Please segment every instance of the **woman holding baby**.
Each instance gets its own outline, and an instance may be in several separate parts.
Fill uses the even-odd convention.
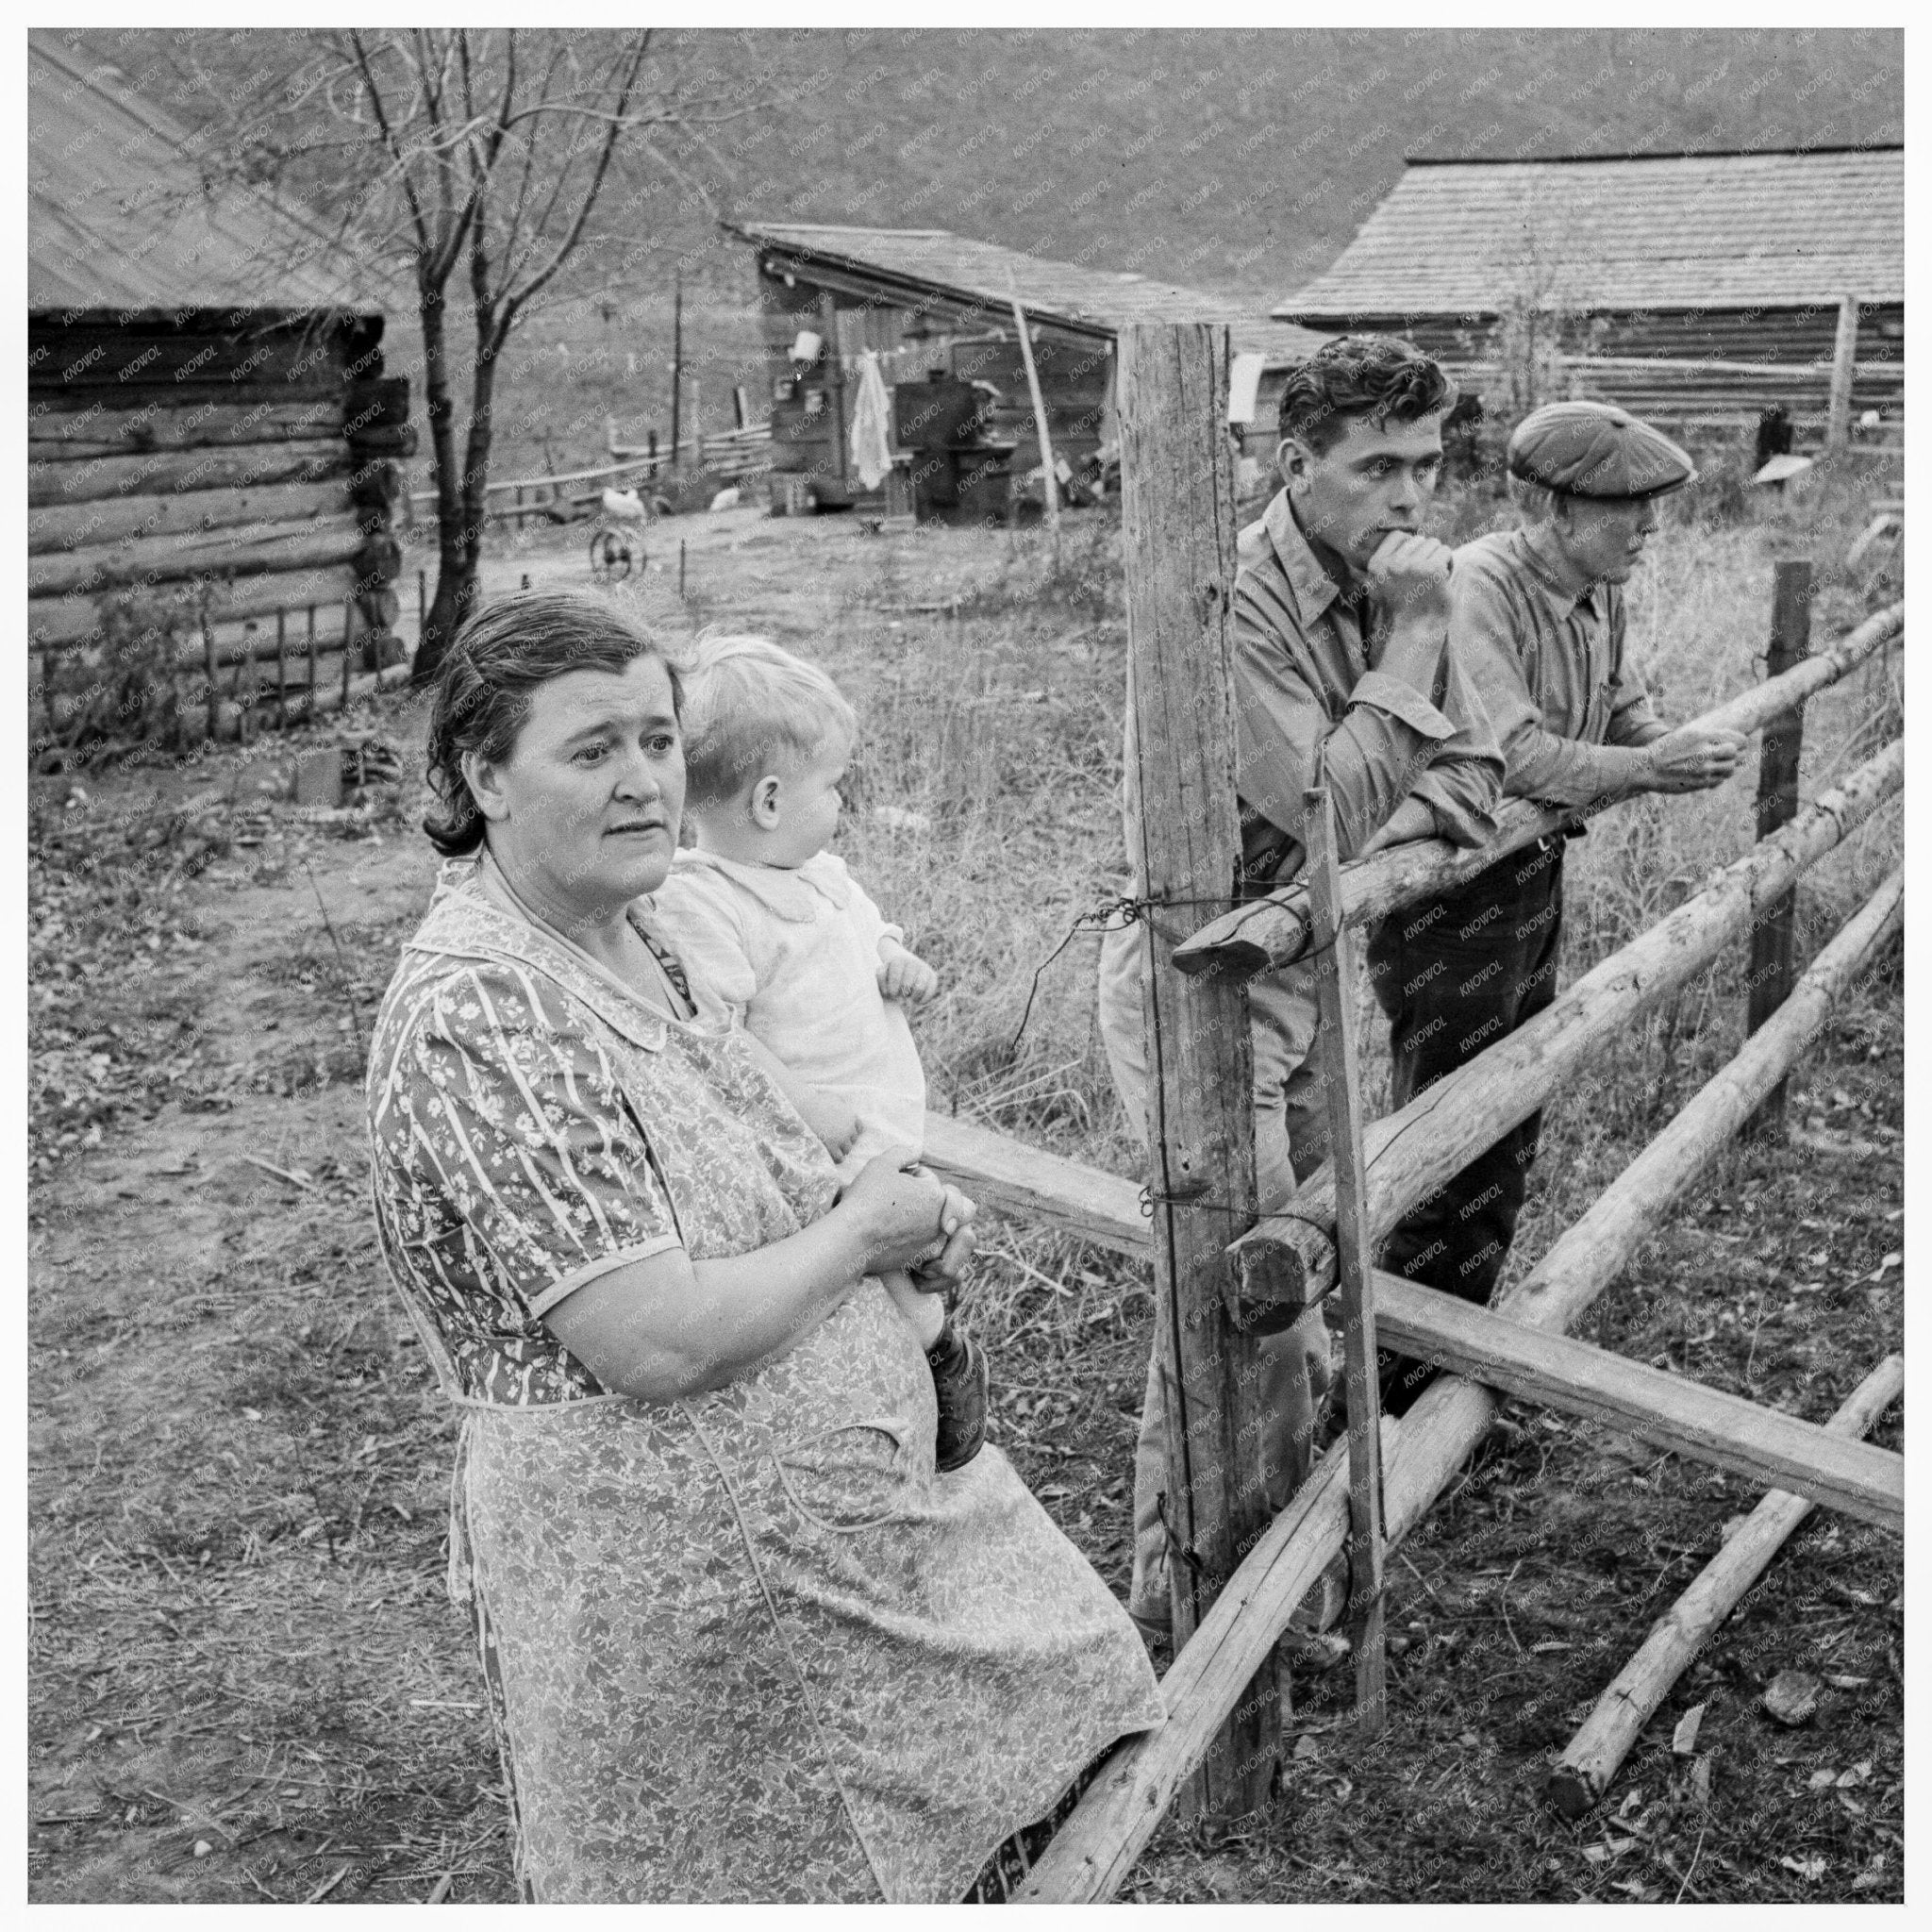
[[[529,593],[480,611],[456,642],[434,697],[428,761],[442,809],[425,827],[450,861],[385,999],[370,1063],[370,1115],[378,1223],[389,1265],[462,1421],[452,1523],[452,1585],[471,1599],[513,1802],[520,1889],[534,1900],[950,1900],[967,1893],[1003,1840],[1053,1811],[1081,1770],[1120,1737],[1161,1723],[1160,1695],[1125,1613],[991,1446],[935,1469],[936,1386],[972,1404],[942,1296],[971,1252],[971,1205],[879,1138],[864,1108],[758,1041],[758,984],[730,985],[733,895],[815,911],[793,892],[839,898],[839,943],[870,943],[871,1026],[926,974],[824,848],[836,817],[831,752],[768,730],[740,786],[713,786],[703,811],[696,910],[667,894],[687,791],[678,674],[652,638],[599,601]],[[743,741],[712,693],[706,742]]]

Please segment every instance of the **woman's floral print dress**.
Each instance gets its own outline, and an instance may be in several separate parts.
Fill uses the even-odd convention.
[[[681,1245],[696,1260],[778,1241],[826,1210],[837,1184],[825,1152],[734,1033],[667,1021],[575,949],[501,909],[457,863],[405,953],[378,1021],[368,1086],[376,1210],[387,1261],[464,1421],[452,1525],[452,1580],[475,1604],[514,1804],[520,1884],[535,1900],[946,1900],[958,1898],[1000,1840],[1048,1810],[1074,1774],[1115,1738],[1162,1723],[1160,1692],[1125,1613],[992,1447],[954,1474],[936,1475],[931,1377],[910,1331],[871,1278],[794,1349],[719,1391],[657,1406],[607,1393],[542,1325],[544,1311],[610,1269]]]

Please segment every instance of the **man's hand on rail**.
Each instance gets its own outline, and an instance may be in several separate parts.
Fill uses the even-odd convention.
[[[1363,843],[1354,856],[1359,860],[1391,846],[1437,837],[1438,830],[1433,814],[1428,806],[1413,796],[1404,799],[1381,828]]]
[[[1645,789],[1674,793],[1713,788],[1727,781],[1737,771],[1747,741],[1742,734],[1721,727],[1707,727],[1692,724],[1684,725],[1644,747],[1652,774]]]

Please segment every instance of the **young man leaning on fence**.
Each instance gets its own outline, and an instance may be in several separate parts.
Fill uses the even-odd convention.
[[[1291,372],[1281,401],[1278,463],[1285,487],[1241,537],[1232,621],[1242,898],[1257,897],[1302,867],[1304,789],[1325,782],[1334,801],[1340,854],[1345,860],[1398,840],[1440,836],[1474,847],[1492,832],[1504,762],[1479,698],[1447,652],[1449,550],[1419,532],[1441,467],[1442,421],[1456,395],[1445,372],[1406,341],[1369,335],[1334,340]],[[1326,1156],[1325,1101],[1309,1053],[1318,1021],[1313,972],[1305,964],[1250,982],[1257,1192],[1263,1209],[1279,1204]],[[1310,1466],[1316,1407],[1329,1381],[1327,1341],[1319,1311],[1261,1343],[1270,1507],[1284,1507]],[[1145,1140],[1149,1088],[1142,999],[1148,941],[1138,921],[1108,936],[1102,956],[1099,1021],[1128,1124]],[[1128,1608],[1147,1632],[1170,1624],[1167,1532],[1161,1507],[1165,1475],[1165,1403],[1157,1351],[1150,1369],[1136,1463],[1134,1572]],[[1140,813],[1130,701],[1124,800],[1129,853],[1138,847]]]
[[[1734,773],[1745,742],[1738,733],[1660,722],[1626,653],[1624,586],[1658,523],[1657,500],[1694,477],[1690,458],[1657,429],[1607,404],[1570,401],[1538,409],[1518,425],[1507,446],[1510,490],[1524,516],[1521,528],[1477,539],[1454,553],[1449,652],[1475,685],[1506,755],[1507,795],[1577,808],[1579,816],[1640,791],[1686,791],[1719,785]],[[1382,923],[1370,944],[1371,975],[1391,1026],[1392,1100],[1397,1108],[1550,1005],[1556,993],[1564,841],[1582,825],[1509,855],[1448,894],[1400,908]],[[1487,1302],[1507,1257],[1538,1145],[1540,1113],[1503,1137],[1400,1224],[1389,1241],[1385,1264],[1398,1274],[1474,1302]],[[1405,1362],[1384,1376],[1384,1412],[1403,1413],[1430,1378],[1420,1365]]]

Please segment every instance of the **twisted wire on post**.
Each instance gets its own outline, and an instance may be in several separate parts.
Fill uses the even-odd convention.
[[[1110,896],[1075,917],[1064,936],[1033,971],[1020,1024],[1008,1044],[1008,1057],[1017,1055],[1034,1007],[1041,975],[1082,932],[1107,934],[1145,919],[1153,909],[1199,909],[1211,908],[1224,911],[1241,903],[1233,893],[1206,897],[1172,898],[1121,894]],[[1333,947],[1329,948],[1310,947],[1298,956],[1297,964],[1317,958]]]

